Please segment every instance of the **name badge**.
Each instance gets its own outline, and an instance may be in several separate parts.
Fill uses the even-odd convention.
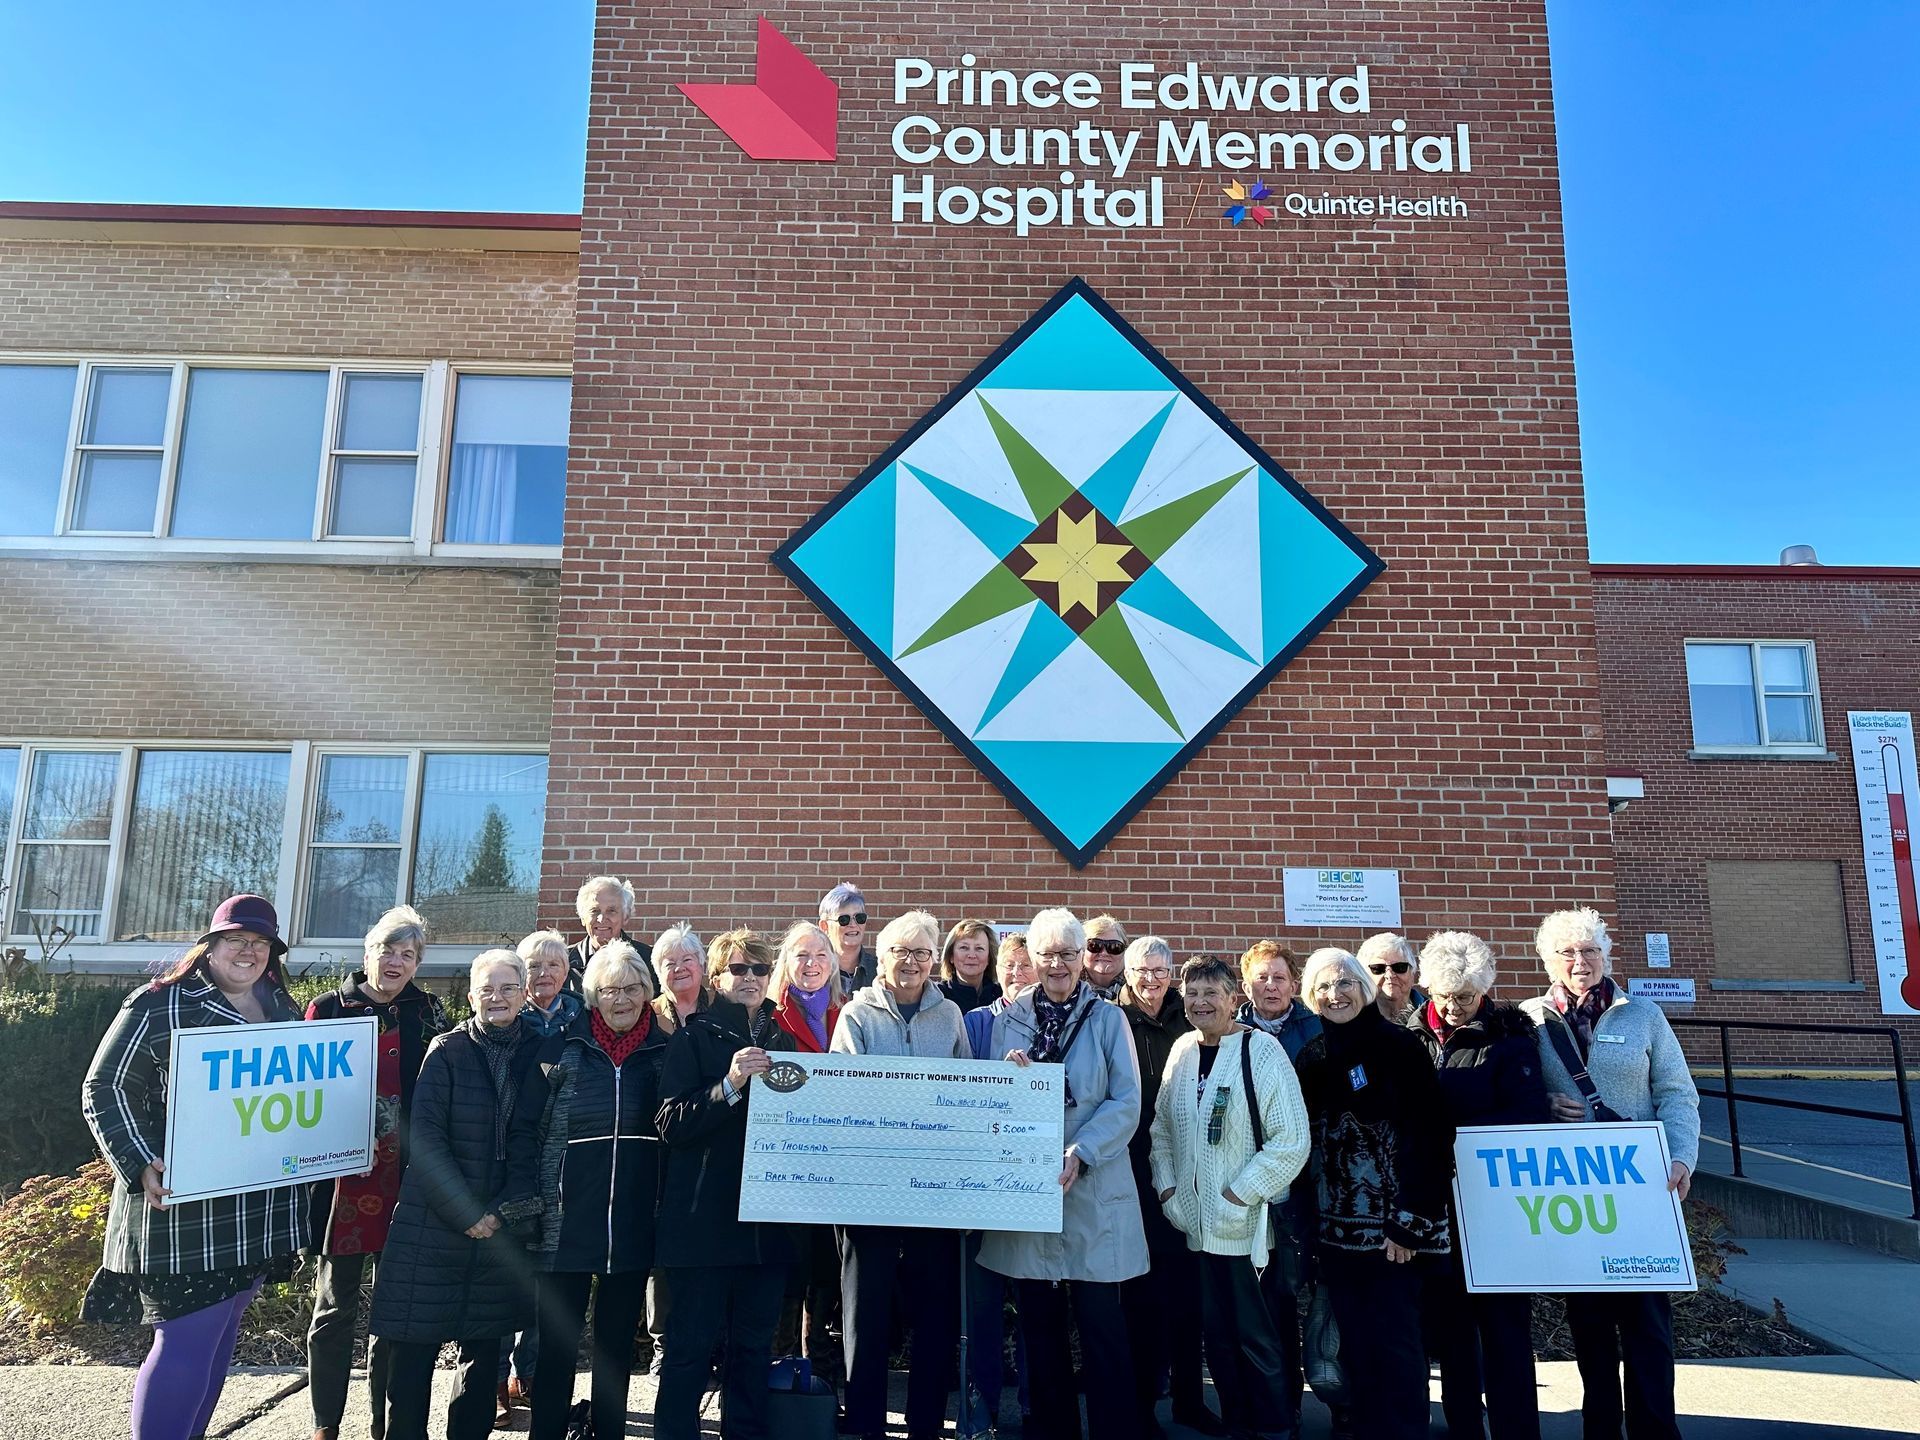
[[[1626,1044],[1626,1037],[1622,1035],[1610,1034],[1604,1034],[1594,1036],[1596,1042],[1604,1044]]]
[[[1357,1064],[1349,1070],[1350,1087],[1357,1092],[1368,1084],[1368,1079],[1363,1066]]]

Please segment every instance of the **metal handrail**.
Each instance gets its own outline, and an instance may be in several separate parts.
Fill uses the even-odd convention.
[[[1900,1124],[1903,1130],[1913,1217],[1920,1220],[1920,1153],[1916,1149],[1914,1117],[1900,1033],[1893,1028],[1794,1022],[1774,1022],[1669,1016],[1671,1026],[1718,1029],[1724,1090],[1700,1088],[1698,1094],[1726,1099],[1734,1176],[1744,1178],[1737,1112],[1740,1096],[1736,1093],[1730,1046],[1730,1032],[1736,1029],[1754,1031],[1861,1035],[1881,1037],[1890,1043],[1899,1102],[1899,1114],[1752,1094],[1743,1097],[1749,1103]]]

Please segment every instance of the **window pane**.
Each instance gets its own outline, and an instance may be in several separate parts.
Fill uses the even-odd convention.
[[[23,845],[19,852],[19,877],[16,884],[12,928],[13,934],[49,937],[54,928],[64,928],[81,938],[98,938],[109,848],[106,844],[79,845]]]
[[[159,453],[138,453],[90,452],[83,457],[74,517],[74,528],[89,531],[130,531],[151,535],[153,530],[161,464]]]
[[[1804,692],[1809,690],[1805,647],[1795,646],[1766,646],[1761,648],[1761,666],[1764,688],[1769,691]]]
[[[1723,746],[1758,745],[1759,736],[1752,677],[1751,649],[1743,645],[1690,645],[1685,648],[1693,726],[1693,743],[1697,746]]]
[[[312,838],[316,842],[396,843],[400,841],[407,762],[403,756],[330,755],[323,757]]]
[[[171,532],[176,537],[233,539],[311,539],[328,382],[326,372],[202,369],[191,371]]]
[[[1810,744],[1816,741],[1812,700],[1807,696],[1768,696],[1765,701],[1769,742],[1775,744]]]
[[[375,920],[397,902],[399,865],[399,849],[328,848],[310,851],[309,897],[304,938],[337,938],[362,937]]]
[[[428,755],[425,759],[412,897],[433,919],[436,939],[476,943],[526,934],[534,925],[546,801],[547,757],[524,755]]]
[[[106,841],[110,836],[112,803],[120,757],[118,753],[41,751],[34,756],[33,771],[22,829],[22,839]]]
[[[561,537],[571,380],[566,377],[468,376],[458,382],[444,539],[454,543],[559,545]]]
[[[199,936],[215,906],[237,892],[273,896],[278,884],[290,757],[274,753],[150,752],[140,756],[133,802],[121,903],[116,919],[118,938],[190,942]]]
[[[16,796],[20,754],[19,748],[0,749],[0,859],[4,859],[4,851]]]
[[[417,448],[422,381],[419,376],[350,374],[343,378],[346,386],[341,431],[335,448],[343,450],[384,450],[411,451]]]
[[[412,535],[416,461],[411,459],[375,459],[343,457],[336,459],[332,517],[328,533],[337,537],[402,537]]]
[[[165,418],[172,379],[171,369],[97,369],[92,372],[89,412],[85,429],[85,443],[103,445],[158,446],[164,443]]]
[[[54,531],[77,366],[0,365],[0,535],[47,535]]]

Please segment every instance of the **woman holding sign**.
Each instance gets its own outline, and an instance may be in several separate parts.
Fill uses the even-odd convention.
[[[294,1021],[301,1017],[284,984],[280,962],[286,951],[273,905],[258,895],[239,895],[220,904],[206,932],[165,975],[131,994],[102,1040],[83,1083],[83,1110],[100,1151],[115,1175],[102,1263],[82,1307],[82,1319],[96,1323],[148,1323],[155,1329],[152,1346],[136,1377],[130,1416],[133,1440],[182,1440],[205,1433],[221,1395],[243,1313],[271,1271],[284,1279],[308,1236],[310,1185],[292,1184],[211,1199],[169,1204],[164,1146],[172,1032],[188,1028]]]

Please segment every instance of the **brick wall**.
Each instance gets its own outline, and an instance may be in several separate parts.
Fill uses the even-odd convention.
[[[1621,935],[1615,962],[1622,974],[1644,974],[1644,933],[1670,933],[1675,977],[1695,977],[1701,1016],[1869,1025],[1897,1023],[1881,1015],[1863,869],[1859,812],[1845,719],[1848,710],[1920,710],[1920,571],[1871,573],[1794,569],[1741,573],[1600,566],[1594,582],[1608,765],[1644,775],[1646,795],[1613,818]],[[1803,979],[1840,975],[1863,991],[1760,993],[1711,989],[1718,968],[1707,869],[1716,861],[1821,862],[1839,866],[1845,952],[1809,959]],[[1694,759],[1683,642],[1699,637],[1813,640],[1826,742],[1835,758],[1822,760]],[[1757,1036],[1739,1040],[1735,1059],[1887,1063],[1885,1042]],[[1908,1045],[1920,1045],[1920,1020],[1897,1021]]]
[[[920,902],[942,917],[1024,918],[1045,902],[1108,910],[1189,950],[1283,931],[1278,870],[1285,863],[1401,867],[1408,929],[1466,926],[1490,934],[1529,991],[1539,975],[1525,938],[1541,910],[1572,901],[1612,902],[1546,30],[1539,4],[1187,5],[1172,28],[1157,7],[1050,3],[984,13],[886,1],[769,12],[841,85],[840,159],[834,164],[749,163],[673,89],[673,81],[737,81],[752,73],[753,8],[602,3],[594,62],[564,589],[560,607],[545,907],[558,917],[589,867],[632,874],[648,925],[687,914],[703,927],[789,922],[838,879],[859,878],[883,917]],[[1075,872],[767,560],[772,550],[1072,276],[1084,276],[1178,367],[1386,560],[1390,570],[1235,719],[1084,871]],[[891,60],[915,53],[949,64],[970,49],[994,67],[1116,70],[1120,60],[1324,74],[1370,63],[1380,113],[1475,125],[1475,169],[1449,182],[1473,213],[1451,221],[1293,220],[1236,233],[1219,218],[1220,173],[1168,172],[1170,221],[1164,230],[1010,232],[889,223]],[[1339,194],[1431,188],[1325,172],[1301,179]],[[1115,109],[1087,112],[1096,124],[1140,122]]]

